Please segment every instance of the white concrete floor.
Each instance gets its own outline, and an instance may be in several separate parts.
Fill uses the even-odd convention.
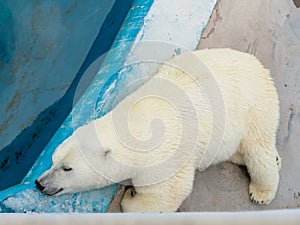
[[[278,132],[277,148],[282,158],[281,178],[278,192],[275,200],[269,206],[260,206],[250,203],[248,195],[248,187],[249,179],[245,168],[239,167],[230,163],[225,163],[210,167],[204,172],[197,172],[192,193],[184,202],[180,208],[180,212],[211,211],[236,211],[294,208],[300,208],[300,149],[299,145],[300,129],[300,8],[297,9],[292,0],[255,0],[251,1],[241,0],[219,0],[216,6],[198,47],[199,49],[221,47],[227,47],[253,54],[259,58],[265,67],[269,68],[275,81],[279,94],[281,110],[280,126]],[[121,195],[121,191],[111,206],[109,212],[118,212]]]

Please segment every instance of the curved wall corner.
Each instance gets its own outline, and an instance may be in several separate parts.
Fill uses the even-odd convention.
[[[70,194],[54,197],[43,196],[36,188],[33,181],[47,169],[51,166],[51,157],[54,150],[61,142],[72,134],[73,130],[102,115],[112,109],[115,96],[119,94],[126,83],[139,77],[138,70],[127,65],[140,59],[145,54],[151,54],[151,48],[148,47],[141,49],[139,43],[154,42],[167,43],[168,48],[159,50],[156,55],[159,60],[166,60],[182,52],[195,49],[200,39],[202,32],[208,21],[214,6],[216,0],[192,0],[182,1],[160,0],[135,0],[132,5],[107,55],[85,70],[85,74],[96,70],[98,72],[94,79],[91,76],[87,75],[92,82],[85,91],[82,88],[82,96],[75,91],[74,95],[78,97],[78,102],[73,105],[73,98],[71,100],[73,107],[71,113],[67,115],[61,126],[56,127],[54,136],[45,144],[47,144],[21,183],[10,188],[0,192],[0,211],[7,212],[105,212],[116,191],[119,186],[115,185],[109,187],[84,193]],[[144,73],[152,73],[156,68],[142,68]],[[80,87],[86,81],[79,79],[78,83]],[[127,96],[132,90],[127,91],[122,94]],[[95,101],[98,107],[95,112]]]

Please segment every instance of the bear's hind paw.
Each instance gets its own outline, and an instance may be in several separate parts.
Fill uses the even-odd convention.
[[[264,204],[266,205],[270,203],[273,199],[275,194],[274,194],[275,192],[267,188],[262,187],[258,185],[251,183],[249,187],[249,193],[250,201],[255,204]]]

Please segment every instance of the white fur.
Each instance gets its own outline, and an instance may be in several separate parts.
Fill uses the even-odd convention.
[[[120,103],[107,115],[80,128],[57,149],[53,157],[53,166],[37,180],[46,188],[42,191],[48,194],[56,194],[55,189],[64,188],[58,194],[99,188],[122,180],[131,179],[136,191],[134,197],[131,190],[126,192],[122,202],[123,212],[168,212],[175,211],[192,190],[195,169],[204,169],[209,165],[228,160],[238,164],[246,165],[251,178],[249,193],[252,202],[260,204],[269,204],[275,196],[279,180],[280,159],[275,146],[276,133],[279,117],[279,106],[277,93],[268,70],[264,68],[254,56],[229,49],[213,49],[197,51],[176,57],[162,67],[152,79]],[[71,171],[62,171],[63,166],[73,167]]]

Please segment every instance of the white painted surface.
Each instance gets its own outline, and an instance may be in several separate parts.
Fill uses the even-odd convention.
[[[183,1],[161,0],[155,0],[152,6],[144,20],[144,25],[136,37],[134,45],[126,61],[128,68],[124,71],[126,79],[125,83],[130,83],[135,82],[134,86],[138,87],[153,75],[159,66],[166,61],[177,55],[179,55],[187,51],[191,51],[195,49],[207,24],[214,7],[216,0],[187,0]],[[131,88],[131,90],[123,93],[123,95],[127,95],[136,88]],[[142,78],[147,78],[140,83],[136,81]]]
[[[194,50],[199,42],[203,31],[207,24],[216,1],[217,0],[187,0],[183,1],[161,0],[155,0],[148,14],[145,18],[145,24],[138,34],[135,42],[139,43],[136,47],[132,49],[132,54],[144,59],[147,57],[164,61],[171,58],[172,56],[181,54],[181,51]],[[147,46],[139,44],[147,41]],[[153,44],[149,44],[150,41]]]
[[[145,20],[145,25],[138,36],[142,41],[163,41],[172,43],[176,45],[185,47],[187,49],[191,50],[195,49],[201,37],[202,31],[206,26],[216,1],[217,0],[186,0],[182,1],[162,0],[156,0],[154,3]]]
[[[6,214],[1,217],[0,224],[7,225],[23,224],[26,225],[39,225],[46,224],[44,225],[62,224],[66,225],[70,224],[74,225],[81,224],[91,224],[89,225],[104,224],[108,225],[111,224],[115,225],[134,224],[154,224],[158,225],[163,224],[170,224],[175,225],[182,224],[220,225],[228,224],[259,225],[300,225],[300,210],[283,210],[279,211],[252,212],[224,213],[149,213],[107,214],[30,214]]]

